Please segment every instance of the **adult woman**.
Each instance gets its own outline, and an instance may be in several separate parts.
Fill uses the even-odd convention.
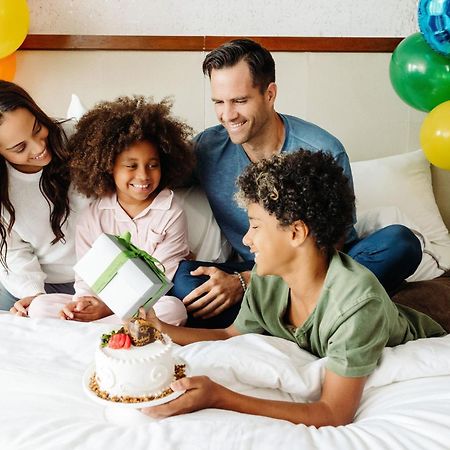
[[[1,213],[0,230],[0,308],[25,315],[27,306],[36,295],[46,292],[58,292],[73,293],[74,276],[72,267],[75,261],[74,240],[74,226],[77,214],[86,204],[86,200],[74,192],[70,185],[69,169],[67,163],[69,156],[66,146],[67,139],[61,123],[48,117],[25,90],[13,83],[0,80],[0,209]]]

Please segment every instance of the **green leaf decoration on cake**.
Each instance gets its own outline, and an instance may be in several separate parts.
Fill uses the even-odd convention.
[[[113,335],[121,333],[125,333],[125,331],[123,327],[122,327],[118,330],[114,330],[109,333],[102,334],[101,339],[101,347],[104,347],[108,345],[109,341]]]

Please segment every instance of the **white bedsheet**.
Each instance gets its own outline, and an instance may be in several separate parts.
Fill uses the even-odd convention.
[[[430,450],[450,448],[450,336],[416,341],[385,351],[380,366],[369,379],[354,423],[344,427],[323,427],[318,429],[267,418],[211,409],[163,420],[151,420],[139,413],[128,410],[136,415],[136,424],[130,422],[130,415],[118,411],[116,407],[105,407],[89,398],[83,391],[81,380],[86,368],[91,364],[95,346],[101,333],[110,329],[111,325],[74,323],[48,319],[34,320],[0,313],[0,450],[129,449],[215,449],[341,449],[345,450],[384,449]],[[318,397],[324,362],[297,348],[295,344],[277,338],[252,335],[245,335],[221,342],[205,342],[177,348],[177,354],[186,361],[192,374],[205,374],[232,389],[252,395],[275,399],[294,400],[313,400]]]

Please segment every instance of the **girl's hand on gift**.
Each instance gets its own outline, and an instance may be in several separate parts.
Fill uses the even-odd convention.
[[[86,322],[93,321],[109,316],[113,313],[105,303],[96,297],[90,296],[86,296],[80,297],[77,300],[70,303],[65,306],[59,314],[62,319]]]
[[[66,320],[73,320],[74,318],[74,313],[75,309],[80,309],[81,302],[77,300],[78,301],[73,301],[65,305],[59,314],[60,318]]]
[[[10,312],[13,314],[24,317],[28,315],[27,309],[31,303],[34,299],[36,297],[42,293],[39,293],[39,294],[32,296],[25,297],[19,300],[14,303],[13,307],[10,308]]]

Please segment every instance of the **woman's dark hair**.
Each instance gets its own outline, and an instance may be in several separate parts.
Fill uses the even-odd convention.
[[[211,79],[211,73],[213,69],[219,69],[236,66],[243,59],[247,64],[251,74],[254,87],[259,87],[261,93],[265,92],[270,83],[275,81],[275,63],[270,52],[259,44],[249,39],[236,39],[223,44],[206,55],[203,65],[203,73]]]
[[[330,154],[322,151],[314,152],[301,149],[295,152],[277,155],[259,162],[250,164],[237,180],[239,190],[235,196],[240,205],[245,207],[250,203],[260,204],[268,213],[274,215],[282,227],[286,227],[298,220],[302,221],[307,225],[319,248],[330,254],[336,245],[344,236],[352,222],[355,197],[342,168],[336,162]]]
[[[72,181],[77,190],[89,197],[102,197],[116,191],[113,175],[114,162],[119,154],[135,143],[147,141],[155,145],[159,154],[161,166],[161,178],[159,189],[177,187],[190,177],[194,166],[194,157],[190,141],[193,131],[188,125],[171,116],[171,102],[167,99],[157,103],[142,96],[120,97],[113,101],[100,102],[79,120],[75,132],[69,141],[69,147],[72,157],[70,165]]]
[[[11,82],[0,80],[0,127],[4,120],[4,115],[20,108],[25,108],[36,118],[37,122],[48,129],[47,146],[52,156],[51,162],[43,168],[39,186],[40,190],[50,206],[50,223],[55,239],[50,243],[54,244],[59,241],[64,241],[64,235],[62,228],[70,213],[70,208],[68,194],[70,179],[68,164],[67,138],[59,122],[48,117],[23,88]],[[0,210],[1,214],[0,223],[0,262],[7,269],[6,259],[7,247],[6,239],[15,222],[15,209],[9,198],[8,190],[9,184],[7,168],[5,159],[0,155]],[[9,222],[5,219],[4,214],[5,210],[9,215]]]

